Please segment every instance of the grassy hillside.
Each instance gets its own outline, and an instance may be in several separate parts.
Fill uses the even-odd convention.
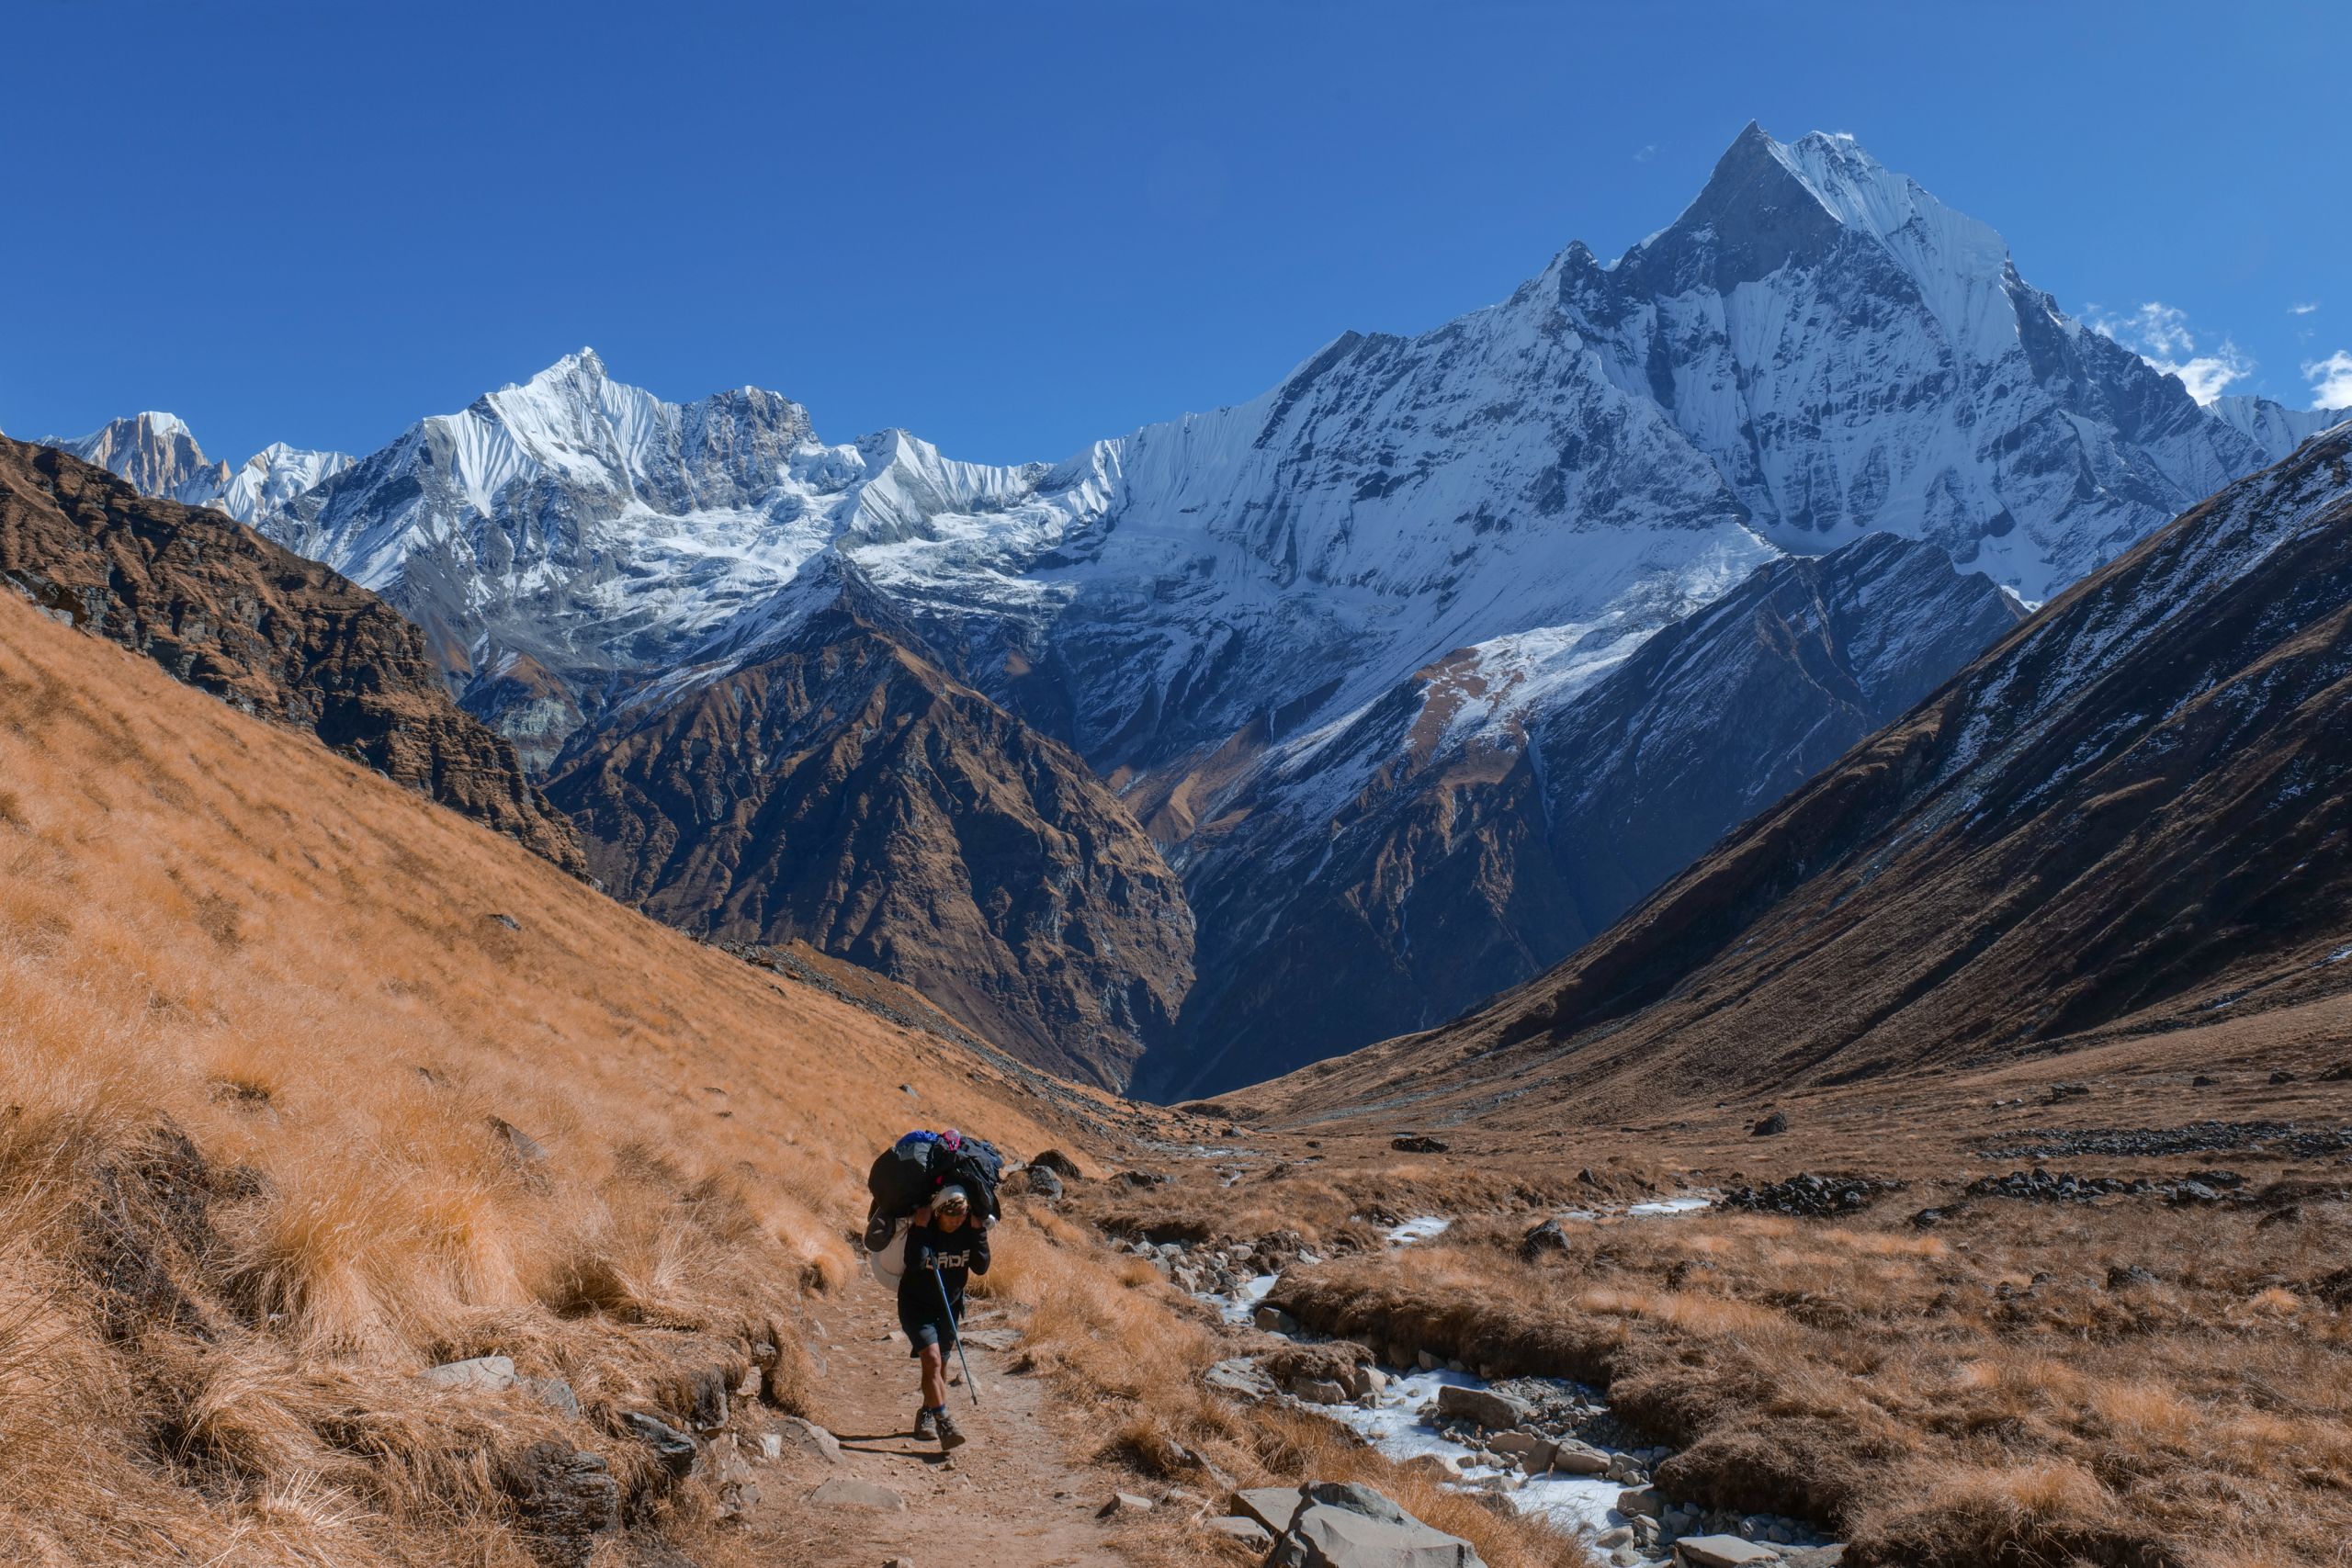
[[[797,1399],[800,1297],[851,1266],[840,1227],[863,1206],[862,1167],[876,1144],[917,1121],[974,1126],[1026,1153],[1069,1137],[1066,1089],[1052,1104],[978,1056],[665,931],[418,795],[180,684],[145,661],[0,594],[0,1555],[14,1562],[445,1562],[459,1529],[470,1562],[526,1562],[525,1536],[501,1467],[535,1439],[606,1458],[626,1498],[653,1498],[651,1450],[611,1435],[621,1409],[679,1413],[702,1369],[740,1376],[774,1344],[771,1391]],[[578,1391],[579,1419],[526,1399],[438,1392],[413,1375],[435,1362],[496,1352]]]

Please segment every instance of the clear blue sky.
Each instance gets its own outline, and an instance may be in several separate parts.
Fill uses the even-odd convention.
[[[1672,219],[1750,117],[1781,138],[1835,129],[2006,234],[2025,275],[2075,311],[2180,310],[2199,357],[2233,344],[2247,389],[2309,405],[2303,365],[2352,347],[2352,227],[2345,84],[2352,10],[2340,5],[1729,5],[962,3],[827,6],[305,0],[301,5],[14,0],[0,139],[12,178],[0,248],[0,430],[76,433],[142,406],[180,412],[213,455],[238,459],[272,439],[362,451],[587,343],[623,378],[676,400],[752,381],[806,401],[829,439],[900,424],[978,460],[1050,459],[1147,421],[1250,397],[1344,328],[1414,333],[1502,297],[1573,238],[1608,256]]]

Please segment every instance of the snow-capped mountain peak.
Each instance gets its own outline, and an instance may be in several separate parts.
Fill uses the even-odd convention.
[[[130,481],[142,492],[191,504],[205,504],[227,484],[227,467],[208,460],[185,422],[166,412],[148,411],[115,420],[81,438],[45,437],[42,443],[106,468]]]
[[[42,443],[107,468],[145,494],[224,512],[246,524],[283,509],[303,491],[352,463],[351,457],[339,453],[307,451],[275,443],[234,470],[206,457],[187,423],[170,412],[149,411],[115,421],[79,438],[47,437]]]

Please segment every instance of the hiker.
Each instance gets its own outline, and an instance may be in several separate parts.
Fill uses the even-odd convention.
[[[943,1186],[928,1203],[918,1209],[905,1240],[905,1269],[897,1286],[899,1322],[921,1365],[921,1404],[913,1433],[918,1438],[936,1438],[944,1452],[967,1441],[946,1410],[946,1357],[956,1346],[956,1326],[965,1313],[965,1290],[969,1272],[986,1274],[990,1264],[986,1224],[973,1219],[971,1195],[960,1185]]]

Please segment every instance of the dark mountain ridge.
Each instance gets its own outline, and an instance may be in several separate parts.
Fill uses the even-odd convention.
[[[616,896],[680,928],[725,941],[808,944],[908,983],[1022,1056],[1072,1077],[1120,1085],[1140,1052],[1164,1042],[1193,976],[1193,924],[1178,880],[1125,808],[1070,751],[948,676],[889,606],[844,567],[833,603],[803,620],[787,642],[670,702],[621,712],[605,728],[578,735],[549,777],[548,791],[586,835],[589,861]]]
[[[458,707],[446,691],[418,628],[366,590],[221,514],[146,497],[111,472],[54,449],[0,439],[0,577],[53,615],[148,656],[176,677],[248,712],[313,732],[323,744],[511,837],[570,872],[586,874],[577,832],[526,775],[511,743]]]

